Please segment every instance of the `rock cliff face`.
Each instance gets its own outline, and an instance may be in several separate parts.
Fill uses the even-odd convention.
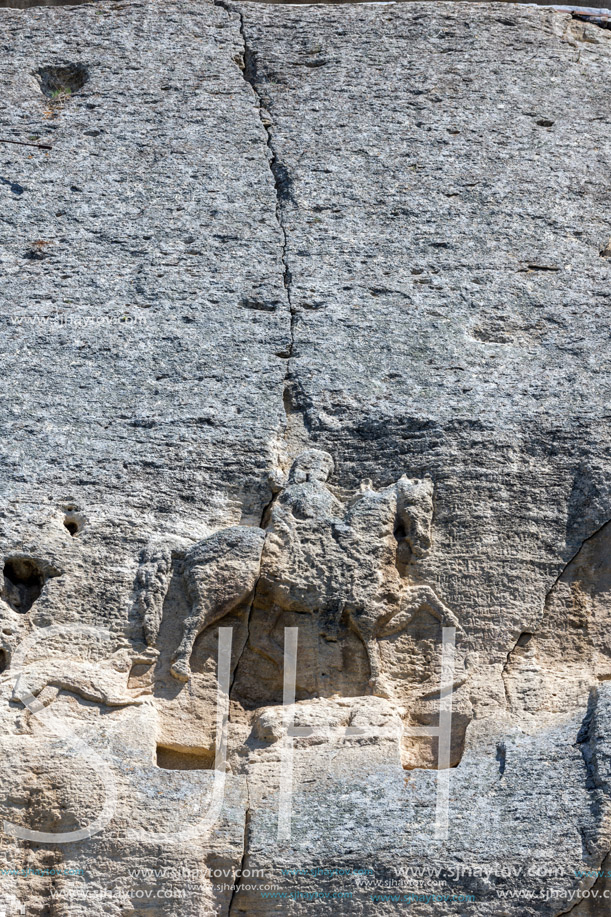
[[[473,915],[480,917],[609,913],[611,669],[610,196],[609,192],[611,32],[565,12],[501,4],[429,3],[293,6],[129,1],[69,8],[1,11],[0,276],[2,365],[0,654],[1,788],[0,911],[54,917],[350,914]]]

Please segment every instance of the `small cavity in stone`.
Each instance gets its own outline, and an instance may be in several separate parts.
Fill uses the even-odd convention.
[[[42,566],[34,559],[21,557],[11,557],[6,560],[3,571],[4,581],[4,586],[2,590],[2,597],[16,612],[25,614],[39,597],[46,582],[49,577],[59,575],[59,571],[43,570]]]
[[[80,530],[80,526],[79,522],[75,517],[70,515],[66,515],[64,522],[64,526],[73,537],[77,535]]]
[[[36,74],[39,80],[41,91],[46,97],[58,101],[63,101],[83,88],[89,77],[86,68],[80,64],[74,63],[58,66],[48,66],[39,68]]]
[[[181,770],[214,770],[215,756],[214,752],[193,753],[177,751],[173,749],[162,746],[157,746],[157,766],[164,769]]]
[[[499,765],[499,774],[502,778],[506,768],[506,745],[502,742],[497,744],[496,759]]]

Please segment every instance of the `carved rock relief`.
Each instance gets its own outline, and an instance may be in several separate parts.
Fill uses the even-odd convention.
[[[268,530],[238,526],[223,530],[196,544],[183,555],[182,568],[190,608],[182,625],[182,638],[172,657],[171,673],[177,680],[187,682],[191,676],[190,661],[197,638],[248,599],[252,600],[256,631],[252,641],[254,650],[281,666],[283,647],[273,636],[280,620],[289,615],[308,615],[314,617],[322,638],[337,643],[342,626],[357,636],[366,653],[371,693],[388,698],[392,690],[382,664],[379,639],[404,630],[422,611],[446,627],[458,624],[455,617],[430,586],[412,583],[407,571],[410,560],[423,557],[431,547],[432,503],[432,480],[415,481],[403,476],[396,484],[377,492],[366,485],[347,505],[339,502],[326,483],[334,465],[328,453],[312,449],[302,453],[294,462],[287,483],[273,505]],[[156,645],[172,566],[170,551],[159,548],[145,551],[138,575],[138,601],[148,645]]]
[[[297,701],[323,697],[376,695],[405,705],[417,690],[430,700],[438,698],[441,631],[444,626],[457,626],[457,619],[432,587],[422,582],[418,565],[432,547],[433,487],[431,479],[416,480],[405,477],[378,492],[367,482],[348,500],[339,499],[328,483],[334,462],[328,453],[311,448],[298,456],[272,504],[266,528],[235,526],[219,531],[180,553],[158,544],[144,550],[136,582],[136,604],[148,646],[161,652],[157,667],[133,669],[132,688],[152,684],[154,693],[174,710],[195,704],[213,709],[209,690],[214,674],[215,636],[219,625],[235,627],[231,698],[239,710],[257,710],[282,702],[284,627],[298,627]],[[184,752],[210,753],[211,748],[180,736],[168,710],[167,748]]]
[[[152,701],[159,712],[157,759],[159,766],[181,769],[213,766],[217,641],[218,625],[233,627],[232,719],[246,739],[254,723],[251,716],[282,702],[284,628],[298,627],[296,703],[328,698],[381,698],[413,725],[431,725],[436,721],[439,691],[441,630],[445,626],[457,627],[456,617],[422,575],[419,564],[432,547],[433,487],[432,480],[403,478],[378,491],[365,481],[353,496],[340,498],[329,484],[334,462],[327,452],[309,448],[295,459],[286,481],[279,484],[264,527],[231,525],[183,549],[152,543],[142,553],[136,576],[133,616],[141,625],[146,648],[122,638],[92,654],[91,636],[82,638],[88,646],[82,658],[66,651],[65,640],[40,646],[28,659],[28,689],[46,705],[64,692],[111,708]],[[5,565],[3,599],[13,619],[22,619],[50,578],[61,572],[43,562],[20,558]],[[404,766],[435,766],[434,739],[411,739],[404,743]],[[458,739],[453,738],[452,764],[459,762],[467,719],[457,711]],[[5,636],[1,647],[0,670],[10,666],[12,637]]]

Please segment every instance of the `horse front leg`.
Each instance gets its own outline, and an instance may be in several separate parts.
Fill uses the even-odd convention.
[[[187,583],[187,592],[191,605],[191,611],[185,620],[182,639],[172,658],[170,673],[179,681],[188,682],[191,676],[190,660],[195,642],[199,635],[220,621],[248,598],[251,593],[254,582],[247,582],[246,586],[238,586],[229,591],[221,585],[210,583],[207,577],[200,582],[196,573],[192,573]]]
[[[196,602],[185,622],[182,639],[172,658],[170,673],[177,681],[188,682],[191,675],[190,661],[195,641],[199,635],[212,621],[208,622],[205,615],[202,615],[200,604]]]
[[[228,613],[237,601],[236,597],[232,596],[236,601],[223,601],[214,583],[209,583],[200,570],[194,568],[185,570],[186,576],[187,597],[191,604],[191,609],[184,622],[183,633],[180,643],[173,656],[170,668],[171,675],[179,681],[188,682],[191,676],[190,661],[196,639],[201,633]]]
[[[385,698],[392,698],[392,689],[382,671],[382,660],[378,641],[374,634],[375,622],[370,622],[366,619],[360,620],[356,617],[353,611],[348,611],[347,616],[350,627],[362,642],[367,656],[370,672],[369,686],[373,695]]]

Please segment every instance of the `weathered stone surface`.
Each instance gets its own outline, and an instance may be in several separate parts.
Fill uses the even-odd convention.
[[[8,466],[29,485],[27,494],[86,497],[88,504],[104,502],[110,487],[122,493],[117,514],[146,513],[187,532],[186,514],[204,524],[252,513],[258,519],[267,495],[265,476],[267,445],[283,422],[281,396],[289,334],[273,185],[267,164],[265,134],[255,110],[253,96],[232,59],[242,52],[239,36],[223,9],[206,4],[189,9],[154,5],[65,11],[2,12],[3,42],[12,62],[2,73],[3,137],[53,144],[52,152],[2,145],[3,204],[2,282],[7,360],[13,367],[5,382],[9,399],[3,438]],[[40,69],[81,65],[87,80],[80,90],[50,98],[41,91]],[[223,489],[233,473],[236,488],[230,498]]]
[[[420,3],[290,7],[174,2],[0,12],[2,111],[0,137],[53,147],[49,150],[0,143],[0,290],[4,327],[0,629],[3,819],[0,887],[8,912],[59,915],[349,914],[478,915],[482,917],[605,913],[609,858],[609,531],[611,508],[609,405],[609,118],[607,96],[611,33],[564,12],[499,4]],[[225,793],[211,826],[201,822],[224,773],[217,708],[217,658],[225,627],[232,629]],[[456,627],[449,769],[436,773],[444,741],[432,733],[439,720],[443,627]],[[292,833],[278,839],[282,792],[290,723],[293,727]],[[285,628],[298,628],[296,694],[286,707]],[[100,832],[67,841],[20,833],[82,831],[107,813]],[[436,821],[436,792],[450,781],[447,837]]]

